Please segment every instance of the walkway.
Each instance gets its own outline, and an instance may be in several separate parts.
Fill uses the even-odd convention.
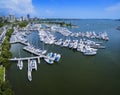
[[[42,55],[40,56],[31,57],[19,58],[13,58],[9,60],[12,61],[25,60],[34,59],[46,57],[47,56]]]

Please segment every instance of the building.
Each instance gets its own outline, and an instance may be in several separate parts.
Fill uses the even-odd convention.
[[[22,21],[26,20],[24,16],[21,16],[21,21]]]
[[[2,18],[3,24],[7,19],[7,17],[6,16],[2,16]]]
[[[15,20],[15,19],[14,15],[9,15],[8,20],[8,22],[14,22]]]
[[[31,15],[27,14],[27,20],[30,20],[30,16]]]
[[[35,21],[40,20],[36,17],[34,17],[33,20]]]

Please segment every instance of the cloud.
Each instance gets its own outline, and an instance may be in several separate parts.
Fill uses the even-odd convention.
[[[112,12],[120,12],[120,2],[112,6],[110,6],[106,8],[105,7],[105,11]]]
[[[23,15],[25,15],[29,13],[30,14],[35,14],[34,5],[33,7],[32,0],[0,0],[0,13],[3,14],[8,14],[6,15],[10,14]]]

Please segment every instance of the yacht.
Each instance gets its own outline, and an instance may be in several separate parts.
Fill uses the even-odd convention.
[[[43,59],[49,64],[53,64],[55,60],[57,62],[60,60],[61,56],[60,54],[54,53],[50,52],[52,53],[48,53],[47,56],[48,57]]]
[[[31,60],[30,63],[33,70],[35,70],[33,69],[37,70],[37,64],[36,60]]]
[[[94,51],[87,51],[82,54],[87,55],[96,55],[98,53]]]
[[[54,61],[48,58],[43,59],[49,64],[53,64],[54,62]]]
[[[32,76],[30,71],[28,71],[28,80],[31,81],[32,81]]]
[[[85,46],[84,49],[83,54],[86,55],[96,55],[97,53],[97,49],[90,48],[89,46]]]
[[[56,41],[55,44],[56,45],[61,45],[63,41],[61,40],[63,39],[60,39]]]
[[[60,60],[61,56],[60,54],[57,54],[55,58],[55,61],[58,62]]]
[[[49,64],[53,64],[54,63],[54,59],[52,57],[53,53],[52,52],[47,54],[47,58],[44,58],[45,61]]]
[[[73,48],[74,44],[75,43],[71,42],[69,44],[69,48]]]
[[[23,61],[22,60],[18,60],[18,64],[17,65],[21,71],[23,68]]]
[[[31,72],[32,72],[31,62],[28,61],[28,80],[31,81],[32,81],[32,76]]]
[[[66,39],[63,43],[63,47],[68,47],[70,42],[70,40]]]
[[[78,46],[78,40],[74,40],[73,50],[74,48],[75,50]]]

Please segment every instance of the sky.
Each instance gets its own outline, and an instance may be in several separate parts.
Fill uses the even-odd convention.
[[[28,14],[33,17],[36,16],[42,18],[79,18],[86,19],[90,18],[109,19],[115,19],[120,18],[120,0],[0,0],[0,16],[6,15],[7,17],[9,14],[13,14],[17,16],[26,16]]]

